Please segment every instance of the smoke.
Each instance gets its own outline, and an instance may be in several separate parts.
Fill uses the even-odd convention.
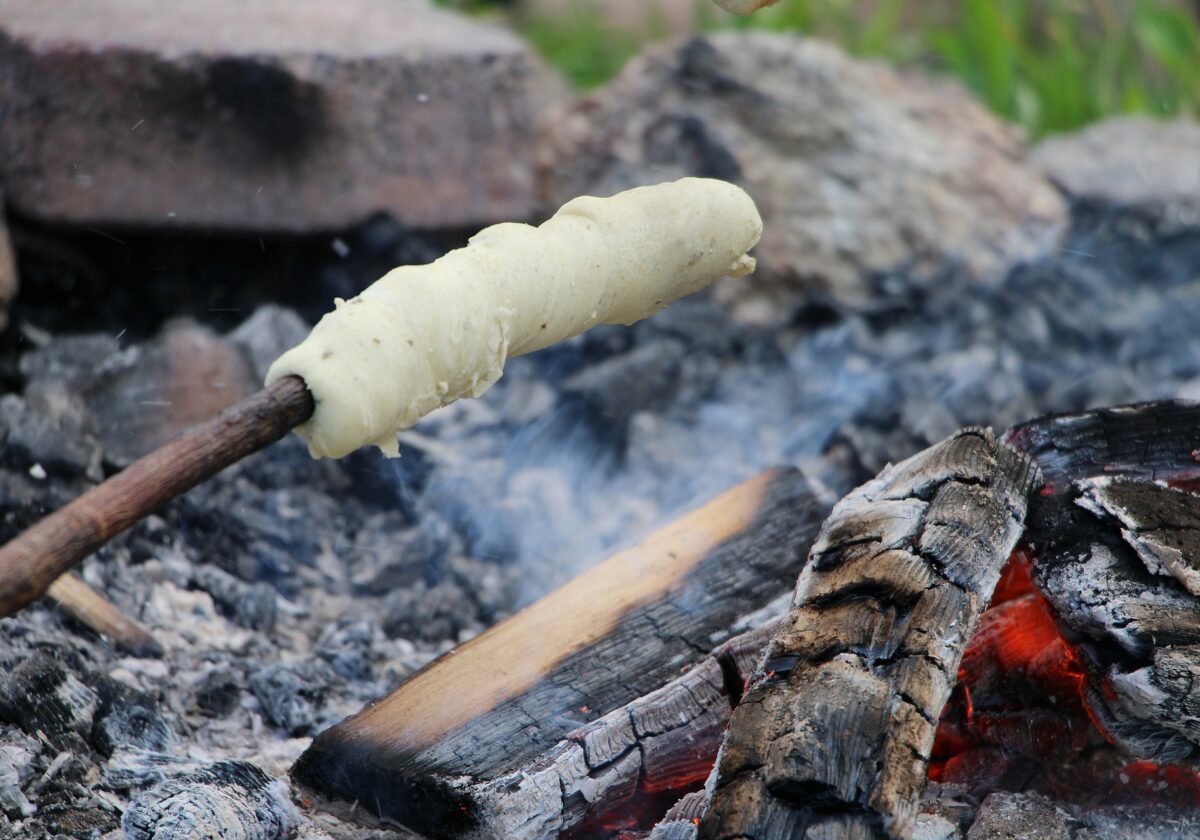
[[[392,469],[416,516],[449,522],[470,556],[518,566],[523,575],[522,602],[529,601],[680,513],[765,468],[784,462],[801,466],[818,487],[838,496],[873,473],[972,422],[1003,428],[1039,414],[1178,395],[1200,390],[1200,348],[1191,339],[1200,313],[1200,230],[1162,232],[1138,213],[1084,213],[1064,248],[986,285],[948,269],[942,283],[916,291],[902,273],[876,279],[880,292],[869,311],[836,311],[815,301],[782,326],[770,329],[741,324],[705,293],[679,302],[631,329],[603,327],[560,346],[510,361],[503,379],[479,400],[462,401],[437,413],[402,438],[410,460],[432,465],[415,485],[403,460]]]

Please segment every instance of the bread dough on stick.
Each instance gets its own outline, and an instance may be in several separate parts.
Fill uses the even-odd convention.
[[[303,378],[314,397],[315,413],[297,431],[308,441],[312,456],[340,457],[371,443],[390,456],[398,455],[397,435],[433,410],[465,396],[479,396],[500,377],[507,357],[540,349],[602,323],[631,324],[724,275],[745,275],[754,270],[754,260],[745,253],[759,240],[763,225],[751,198],[738,187],[720,180],[687,178],[675,182],[629,190],[610,198],[580,197],[569,202],[541,226],[512,223],[493,225],[474,236],[466,247],[451,252],[429,265],[396,268],[352,300],[338,302],[301,344],[282,355],[268,371],[267,385],[292,373]]]

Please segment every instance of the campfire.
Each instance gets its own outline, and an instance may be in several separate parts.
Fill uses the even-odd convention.
[[[1199,204],[1159,170],[1194,125],[1119,127],[1145,132],[1144,180],[1111,184],[1098,140],[1035,151],[959,91],[901,76],[812,41],[754,33],[685,40],[650,51],[608,88],[561,101],[525,47],[487,22],[412,3],[432,39],[413,41],[389,0],[347,0],[351,15],[309,0],[278,10],[213,0],[247,40],[190,18],[144,26],[138,0],[103,0],[125,27],[77,27],[68,15],[0,6],[0,182],[9,208],[0,229],[0,444],[0,836],[92,838],[238,837],[259,840],[731,840],[779,838],[1200,837],[1200,507]],[[90,106],[62,80],[95,78]],[[719,3],[747,14],[764,2]]]

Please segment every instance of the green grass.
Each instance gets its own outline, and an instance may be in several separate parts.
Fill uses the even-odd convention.
[[[957,77],[995,111],[1024,125],[1033,136],[1070,130],[1114,113],[1146,112],[1162,116],[1200,113],[1200,28],[1193,5],[1171,0],[962,0],[930,4],[912,0],[785,0],[744,19],[718,15],[710,0],[697,0],[697,14],[703,29],[759,29],[815,35],[837,41],[853,54],[883,58],[903,66],[916,66]],[[606,25],[593,4],[577,3],[560,15],[509,15],[532,44],[582,90],[609,80],[642,45],[665,31],[654,15],[654,0],[646,0],[647,17],[635,31]],[[503,7],[487,0],[439,0],[444,4],[476,11]]]
[[[606,26],[600,15],[591,7],[581,4],[574,4],[561,16],[530,16],[521,21],[521,30],[536,49],[566,76],[577,89],[584,90],[595,87],[607,81],[618,72],[621,67],[641,49],[648,34]]]

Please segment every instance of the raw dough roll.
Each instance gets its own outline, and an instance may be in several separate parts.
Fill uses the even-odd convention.
[[[323,317],[303,343],[283,354],[268,371],[267,384],[292,373],[302,377],[315,398],[315,415],[297,430],[308,442],[313,457],[340,457],[371,443],[390,456],[398,455],[397,435],[430,412],[463,396],[479,396],[500,377],[506,358],[548,346],[601,323],[631,324],[724,275],[744,275],[753,271],[755,261],[745,253],[759,240],[763,224],[751,199],[740,188],[719,180],[688,178],[671,183],[629,190],[607,199],[583,197],[572,200],[541,226],[504,223],[480,231],[468,244],[428,265],[398,267],[350,301],[337,300],[335,310]]]

